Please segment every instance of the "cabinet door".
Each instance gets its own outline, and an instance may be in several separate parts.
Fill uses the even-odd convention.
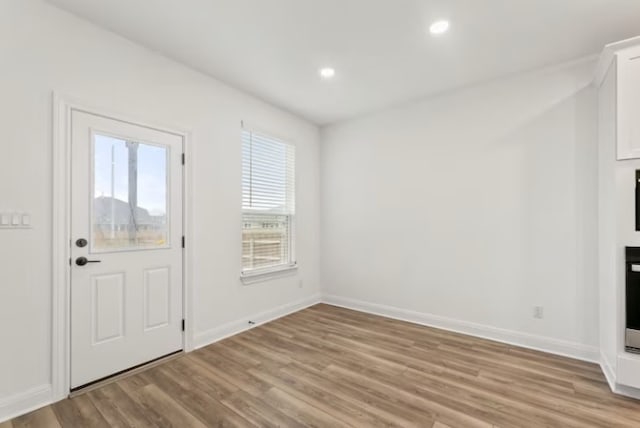
[[[619,53],[618,60],[619,79],[618,88],[618,138],[617,151],[619,160],[628,159],[640,158],[640,48],[633,48]]]

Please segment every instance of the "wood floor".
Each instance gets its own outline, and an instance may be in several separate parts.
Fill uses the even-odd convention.
[[[79,396],[65,400],[0,425],[0,428],[37,427],[217,427],[221,426],[264,427],[276,426],[355,427],[399,426],[404,427],[640,427],[640,402],[611,394],[601,372],[596,365],[321,304],[280,319]]]

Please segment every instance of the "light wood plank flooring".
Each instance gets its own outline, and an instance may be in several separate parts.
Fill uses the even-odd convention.
[[[54,404],[0,425],[0,428],[40,427],[217,427],[228,426],[251,427],[341,427],[345,426],[362,427],[398,426],[403,427],[640,427],[640,401],[612,395],[598,366],[592,364],[330,306],[320,304],[89,392]]]

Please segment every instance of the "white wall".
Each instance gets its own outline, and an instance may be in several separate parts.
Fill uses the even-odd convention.
[[[26,211],[32,214],[33,230],[0,230],[0,418],[32,393],[45,391],[50,382],[52,201],[52,90],[109,111],[170,127],[174,126],[192,131],[193,158],[193,228],[196,239],[192,241],[195,291],[195,324],[198,340],[205,341],[236,328],[249,316],[316,295],[319,290],[319,133],[317,127],[83,21],[36,0],[0,0],[0,148],[0,209]],[[240,285],[240,179],[241,147],[239,137],[241,119],[263,129],[288,138],[297,145],[298,179],[297,216],[299,273],[294,276],[248,286]],[[299,279],[304,279],[304,288],[299,288]]]
[[[480,85],[329,127],[322,131],[322,285],[335,302],[361,307],[586,358],[596,358],[598,339],[596,267],[597,215],[597,132],[596,93],[590,84],[595,63],[589,59]],[[544,320],[533,319],[533,306],[544,306]]]

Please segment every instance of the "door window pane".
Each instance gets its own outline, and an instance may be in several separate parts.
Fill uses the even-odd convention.
[[[168,247],[167,180],[168,148],[125,140],[96,134],[94,139],[93,164],[94,187],[93,185],[92,250],[107,251]]]

